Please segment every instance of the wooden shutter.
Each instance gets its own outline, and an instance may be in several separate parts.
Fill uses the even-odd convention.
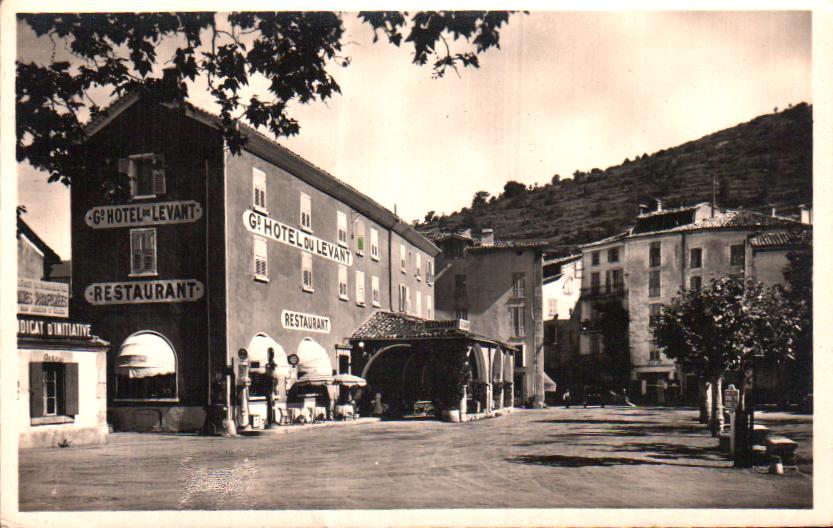
[[[141,232],[131,232],[131,270],[134,274],[143,272],[143,261],[142,257],[143,237]]]
[[[152,177],[152,194],[166,194],[166,178],[163,154],[156,154],[153,156]]]
[[[30,403],[30,417],[32,418],[44,416],[44,400],[43,377],[43,362],[31,362],[29,365],[29,381]]]
[[[142,250],[143,272],[156,272],[156,233],[155,229],[143,233]]]
[[[79,388],[78,363],[66,363],[64,366],[65,370],[64,387],[65,414],[69,416],[75,416],[79,414]]]

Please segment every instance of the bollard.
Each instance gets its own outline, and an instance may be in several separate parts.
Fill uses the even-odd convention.
[[[769,470],[770,474],[780,475],[784,475],[784,470],[782,462],[780,456],[774,456],[770,465]]]

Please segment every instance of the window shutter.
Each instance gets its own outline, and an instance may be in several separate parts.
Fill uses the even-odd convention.
[[[124,174],[130,176],[130,163],[128,158],[118,158],[118,173]]]
[[[156,242],[155,239],[155,230],[144,233],[142,248],[143,264],[143,272],[156,272],[155,257]]]
[[[141,273],[143,270],[143,253],[142,249],[144,240],[141,232],[131,232],[131,273]]]
[[[32,418],[44,416],[44,407],[43,370],[43,362],[31,362],[29,365],[29,378],[30,400],[30,417]]]
[[[163,154],[155,154],[153,158],[152,179],[152,190],[153,194],[166,194],[166,179]]]
[[[65,397],[65,414],[69,416],[75,416],[79,414],[79,392],[78,363],[67,363],[64,365],[65,369],[64,395]]]

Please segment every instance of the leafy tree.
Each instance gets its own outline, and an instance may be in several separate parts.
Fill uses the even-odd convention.
[[[525,194],[527,190],[525,185],[521,183],[514,181],[508,181],[504,186],[504,197],[511,199],[521,196]]]
[[[424,222],[427,223],[431,223],[437,219],[436,215],[435,214],[435,210],[434,212],[433,210],[426,213],[424,218]]]
[[[788,263],[784,270],[784,276],[787,284],[784,293],[791,306],[791,310],[798,319],[803,331],[796,339],[794,372],[790,379],[792,393],[813,392],[813,283],[812,278],[813,258],[812,249],[801,251],[795,251],[787,254]]]
[[[553,185],[557,185],[560,183],[561,179],[561,178],[559,174],[554,174],[551,179],[551,184]]]
[[[718,434],[720,416],[720,381],[725,372],[742,370],[751,367],[755,356],[762,356],[774,361],[793,359],[796,338],[802,330],[798,317],[791,311],[781,289],[777,287],[766,287],[760,282],[729,277],[714,278],[708,287],[698,290],[685,290],[663,307],[653,329],[654,336],[668,358],[673,359],[687,372],[693,372],[704,383],[711,384],[712,398],[710,424],[713,436]]]
[[[236,125],[243,118],[257,128],[265,128],[278,137],[298,134],[300,126],[287,110],[292,102],[325,101],[342,90],[329,69],[334,66],[348,67],[350,59],[343,51],[345,32],[341,14],[330,12],[246,12],[223,15],[204,13],[21,14],[18,19],[30,27],[38,37],[48,37],[55,49],[65,49],[72,60],[55,61],[55,52],[49,64],[17,62],[17,161],[27,160],[36,168],[48,172],[50,182],[70,183],[74,174],[84,173],[84,157],[75,155],[74,146],[85,139],[83,124],[87,111],[94,118],[102,109],[93,98],[96,88],[112,88],[112,96],[131,91],[144,91],[164,102],[184,103],[189,95],[189,82],[205,74],[211,95],[219,107],[220,127],[231,152],[238,153],[245,140]],[[431,66],[434,77],[442,77],[450,69],[456,72],[461,67],[479,67],[478,54],[499,46],[499,30],[508,20],[511,13],[499,11],[413,12],[360,12],[358,18],[374,29],[374,43],[382,36],[396,47],[404,42],[413,47],[412,63]],[[257,78],[268,81],[268,95],[243,98],[241,91]],[[170,56],[157,55],[164,42],[176,43]],[[467,41],[466,51],[451,50],[456,41]]]
[[[474,196],[471,205],[472,209],[477,207],[486,205],[488,199],[491,194],[485,191],[477,191]]]

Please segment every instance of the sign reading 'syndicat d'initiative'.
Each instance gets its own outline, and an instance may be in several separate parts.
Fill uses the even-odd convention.
[[[246,210],[243,215],[243,222],[247,229],[251,232],[265,237],[297,248],[310,253],[348,266],[352,265],[352,254],[350,250],[318,238],[298,229],[291,227],[251,210]]]
[[[329,317],[283,310],[281,314],[281,321],[284,328],[291,330],[297,330],[321,333],[330,333],[330,321]]]
[[[86,212],[85,219],[87,225],[95,229],[102,228],[110,228],[196,222],[203,216],[203,209],[197,201],[177,201],[172,202],[119,205],[94,207]]]
[[[201,281],[193,279],[182,279],[178,280],[163,280],[96,283],[90,284],[85,290],[85,298],[90,304],[97,305],[122,304],[155,303],[188,302],[201,299],[204,294],[204,286]]]

